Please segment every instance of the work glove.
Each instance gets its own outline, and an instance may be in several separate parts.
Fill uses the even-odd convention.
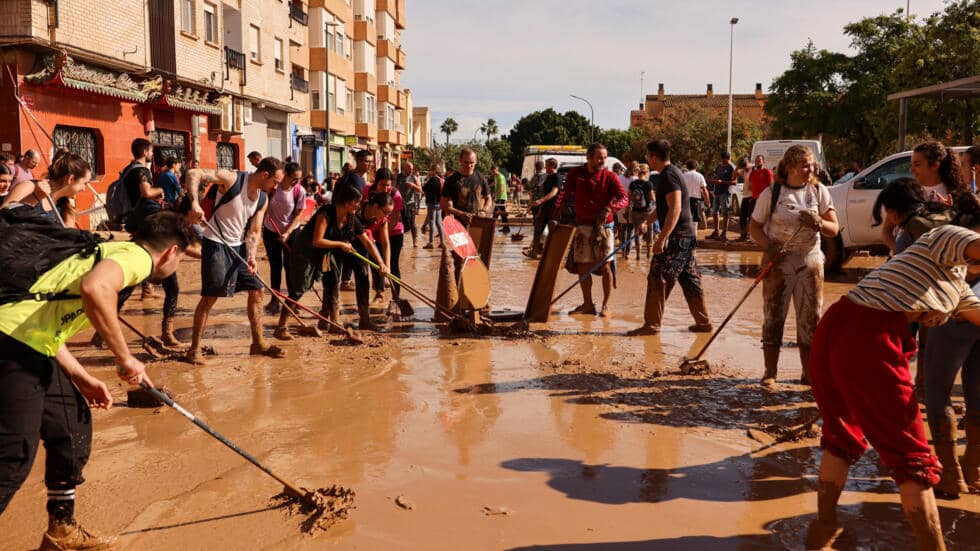
[[[822,219],[817,212],[809,210],[800,211],[800,222],[803,227],[809,227],[819,231]]]

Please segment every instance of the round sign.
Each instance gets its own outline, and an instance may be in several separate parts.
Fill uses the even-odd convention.
[[[490,283],[489,272],[486,266],[479,257],[470,257],[466,261],[461,271],[460,280],[460,292],[470,304],[473,308],[478,309],[484,308],[488,303],[490,291]]]
[[[444,218],[443,224],[446,237],[453,251],[460,257],[465,259],[471,257],[477,256],[478,252],[468,231],[454,216],[450,215]]]

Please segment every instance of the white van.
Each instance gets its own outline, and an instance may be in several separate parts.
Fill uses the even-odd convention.
[[[759,155],[763,155],[765,160],[765,165],[774,171],[787,150],[794,145],[801,145],[811,150],[821,170],[826,170],[826,161],[820,140],[768,140],[766,141],[758,141],[753,145],[751,155],[748,160],[750,165],[754,163],[754,159]]]
[[[544,161],[549,158],[555,158],[559,166],[585,164],[587,149],[579,146],[557,145],[535,145],[537,146],[527,146],[521,172],[521,178],[530,180],[534,175],[534,166],[537,161]],[[608,156],[605,167],[611,170],[616,163],[623,164],[617,157]]]

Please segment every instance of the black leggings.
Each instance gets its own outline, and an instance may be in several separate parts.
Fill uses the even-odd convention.
[[[328,313],[339,307],[339,296],[342,274],[348,268],[354,277],[357,306],[360,313],[366,313],[369,306],[370,278],[368,273],[369,269],[367,264],[351,255],[345,255],[346,259],[338,256],[335,266],[338,268],[323,273],[322,282],[324,290],[322,311]],[[367,252],[358,242],[354,247],[360,255],[367,256]]]
[[[178,298],[180,290],[177,271],[163,281],[162,285],[165,292],[163,308],[163,318],[171,318],[175,317],[176,313]]]
[[[404,234],[399,235],[389,235],[390,255],[390,264],[389,269],[391,274],[400,278],[400,256],[404,243]],[[385,278],[375,270],[372,270],[372,276],[374,283],[374,289],[381,289]],[[400,298],[400,286],[392,281],[392,298],[396,299]]]
[[[45,485],[50,490],[71,490],[83,482],[82,471],[90,455],[92,434],[91,413],[84,399],[53,358],[46,357],[14,339],[0,333],[0,515],[29,474],[38,449],[38,445],[43,439],[45,447]]]
[[[282,242],[279,234],[264,227],[262,229],[262,236],[264,245],[270,266],[270,285],[273,290],[280,291],[282,280],[282,274],[284,270],[288,271],[289,259],[288,252]]]

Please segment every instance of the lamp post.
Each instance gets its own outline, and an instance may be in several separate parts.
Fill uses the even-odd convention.
[[[326,156],[326,171],[328,177],[330,173],[331,147],[331,136],[330,123],[331,109],[329,103],[329,90],[326,90],[326,97],[321,99],[326,101],[325,109],[326,113],[325,130]],[[329,89],[329,60],[330,44],[325,44],[324,71],[326,76],[325,83]],[[335,21],[327,21],[323,23],[325,32],[327,27],[332,27],[336,28],[339,24]],[[340,98],[335,98],[336,102]]]
[[[739,20],[736,16],[730,19],[731,30],[730,37],[730,59],[729,82],[727,129],[727,150],[730,154],[732,147],[732,132],[733,110],[733,51],[734,29]]]
[[[587,99],[578,97],[574,94],[568,94],[573,98],[584,101],[589,107],[589,111],[592,115],[592,124],[589,128],[590,143],[595,143],[595,109],[592,108],[592,104]]]

